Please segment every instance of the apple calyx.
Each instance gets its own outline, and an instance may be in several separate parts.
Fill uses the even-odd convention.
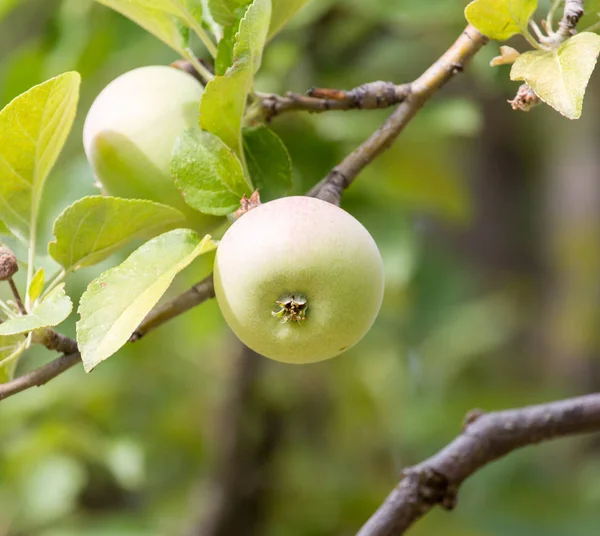
[[[294,293],[292,294],[287,294],[275,301],[280,310],[272,312],[273,317],[282,318],[282,323],[286,323],[291,320],[292,322],[301,323],[305,321],[306,317],[306,312],[308,308],[308,302],[305,296],[301,293]]]

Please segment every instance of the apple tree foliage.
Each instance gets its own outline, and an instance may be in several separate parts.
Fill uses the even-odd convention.
[[[81,268],[97,264],[137,238],[148,240],[123,262],[105,271],[89,284],[78,306],[77,340],[87,372],[118,351],[171,284],[177,274],[198,257],[218,247],[210,237],[182,228],[183,216],[172,207],[147,200],[99,196],[85,197],[66,207],[54,223],[54,240],[45,245],[37,242],[39,208],[45,184],[71,130],[77,110],[81,76],[76,72],[67,72],[34,87],[13,100],[0,113],[0,237],[22,243],[28,253],[18,261],[28,275],[23,302],[28,314],[23,316],[12,303],[0,302],[0,381],[10,380],[17,362],[35,338],[36,330],[61,324],[75,307],[65,291],[64,280]],[[241,197],[258,188],[264,201],[284,196],[292,185],[291,161],[284,144],[267,126],[258,121],[253,111],[259,99],[253,81],[260,68],[263,50],[269,41],[308,0],[96,0],[134,21],[205,73],[191,49],[190,40],[197,37],[214,59],[214,71],[199,103],[199,126],[182,133],[173,147],[171,167],[174,182],[192,208],[209,215],[226,216],[235,210]],[[600,37],[595,33],[600,5],[596,0],[585,1],[587,29],[582,24],[579,33],[559,40],[530,31],[537,6],[537,0],[473,0],[464,11],[468,21],[491,40],[504,41],[518,34],[524,35],[532,50],[510,53],[510,79],[525,82],[541,100],[571,120],[581,116],[584,93],[600,50]],[[47,274],[37,261],[45,248],[56,264],[56,273]]]

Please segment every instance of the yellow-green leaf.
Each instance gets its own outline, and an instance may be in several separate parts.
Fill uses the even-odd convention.
[[[80,77],[77,72],[68,72],[32,88],[9,103],[0,113],[0,198],[0,218],[9,229],[20,239],[27,242],[32,228],[35,224],[44,183],[59,154],[70,131],[75,116],[79,93]]]
[[[208,235],[201,240],[195,232],[185,229],[176,229],[152,239],[134,252],[120,265],[108,270],[89,284],[81,299],[79,310],[81,318],[77,324],[77,339],[85,370],[89,372],[97,365],[118,351],[128,340],[136,328],[168,288],[175,276],[201,254],[213,250],[216,246]]]
[[[465,16],[469,23],[473,25],[477,30],[491,39],[500,40],[505,40],[516,34],[520,33],[527,28],[529,20],[537,8],[537,0],[473,0],[465,9]]]
[[[175,50],[183,56],[186,55],[187,42],[180,29],[184,23],[185,15],[180,6],[169,0],[95,0],[98,2],[116,11],[134,22]]]
[[[247,10],[243,18],[241,19],[233,50],[233,61],[234,63],[247,59],[252,66],[253,75],[259,70],[261,62],[263,50],[266,42],[271,16],[271,0],[254,0]]]
[[[188,44],[189,38],[189,30],[193,30],[200,38],[212,55],[216,54],[216,48],[201,25],[202,13],[201,0],[96,0],[97,2],[110,8],[128,18],[162,41],[183,56],[188,58],[189,54]]]
[[[0,324],[0,335],[12,335],[29,332],[42,327],[56,326],[68,317],[72,309],[72,302],[65,292],[63,283],[55,288],[26,315],[14,317]]]
[[[519,56],[513,65],[510,76],[512,80],[523,81],[527,83],[540,99],[568,118],[575,119],[580,117],[585,90],[596,63],[600,48],[600,36],[590,32],[584,32],[571,37],[555,50],[549,51],[530,51]]]
[[[184,216],[172,207],[146,200],[132,199],[104,196],[88,196],[77,201],[65,209],[54,223],[53,231],[56,239],[48,245],[49,254],[66,270],[73,271],[97,264],[128,243],[137,238],[151,238],[184,222]]]
[[[30,304],[31,303],[35,302],[40,295],[43,289],[45,281],[45,272],[43,268],[39,268],[35,273],[29,286],[28,292]]]
[[[229,68],[224,76],[215,76],[207,85],[201,101],[200,110],[200,127],[204,130],[208,131],[217,136],[241,158],[242,154],[241,131],[244,112],[248,93],[252,85],[252,64],[248,61],[240,61]]]
[[[209,82],[202,98],[200,108],[200,128],[218,136],[243,162],[242,132],[241,134],[244,113],[248,94],[252,87],[254,75],[259,68],[269,26],[271,11],[271,0],[254,0],[249,6],[240,22],[231,58],[232,64],[222,76],[217,76]]]
[[[0,383],[4,383],[12,380],[14,371],[17,365],[18,359],[27,347],[28,342],[26,338],[21,335],[14,335],[4,336],[0,335]]]

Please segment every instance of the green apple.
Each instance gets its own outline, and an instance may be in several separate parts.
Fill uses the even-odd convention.
[[[256,352],[274,360],[290,363],[306,363],[320,361],[336,356],[360,341],[373,324],[382,303],[384,283],[382,259],[374,240],[362,224],[341,208],[315,198],[297,196],[279,199],[259,206],[240,217],[227,231],[219,244],[214,263],[214,281],[216,298],[226,322],[241,341]]]
[[[198,126],[199,103],[203,92],[203,86],[190,74],[168,66],[147,66],[132,70],[120,76],[107,85],[96,98],[87,115],[83,131],[84,150],[104,193],[118,197],[147,199],[173,206],[184,213],[190,226],[203,231],[220,220],[202,214],[188,206],[174,183],[170,170],[171,151],[176,139],[184,130]]]

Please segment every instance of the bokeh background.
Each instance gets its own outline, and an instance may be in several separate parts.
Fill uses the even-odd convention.
[[[214,301],[203,305],[122,350],[87,376],[78,366],[48,384],[0,402],[0,536],[308,536],[353,535],[396,483],[401,469],[434,453],[458,433],[465,413],[474,407],[495,410],[585,393],[599,388],[600,178],[599,76],[592,77],[581,120],[570,122],[543,105],[529,113],[512,112],[507,102],[518,86],[508,80],[508,67],[489,68],[498,46],[492,43],[421,111],[391,149],[370,166],[344,196],[342,205],[370,229],[384,256],[387,280],[384,306],[374,327],[359,345],[334,360],[307,366],[282,365],[244,351],[226,328]],[[77,123],[45,190],[42,236],[49,240],[52,221],[65,206],[84,195],[97,193],[82,149],[81,130],[87,109],[100,90],[117,75],[141,65],[169,63],[178,58],[165,46],[121,16],[89,0],[0,0],[0,107],[31,86],[69,69],[81,71],[83,83]],[[312,86],[349,88],[373,80],[409,81],[418,75],[448,47],[463,28],[463,0],[314,0],[268,47],[256,87],[262,91],[303,91]],[[589,536],[600,534],[600,441],[589,437],[561,441],[520,451],[482,470],[462,487],[456,512],[434,511],[409,532],[415,536]],[[293,159],[297,193],[305,191],[379,126],[390,110],[321,114],[291,113],[274,119],[272,126],[287,144]],[[83,270],[68,281],[68,291],[76,299],[99,271],[117,263],[127,252],[95,268]],[[210,272],[210,257],[198,261],[179,277],[171,293],[181,291]],[[55,357],[50,352],[37,348],[22,358],[19,374]],[[62,330],[74,335],[75,313]]]

